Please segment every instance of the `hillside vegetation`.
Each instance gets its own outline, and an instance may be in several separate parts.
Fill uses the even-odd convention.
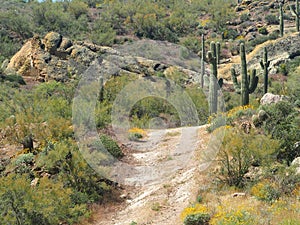
[[[2,0],[0,10],[0,224],[34,225],[79,224],[122,224],[122,219],[137,225],[144,224],[136,215],[147,215],[148,224],[165,225],[167,220],[186,225],[275,224],[300,225],[300,97],[299,0],[279,1],[247,0],[187,0],[165,1],[143,0],[64,0],[58,1]],[[127,170],[113,165],[130,165],[136,173],[137,167],[150,165],[167,173],[164,162],[172,164],[185,152],[183,145],[188,153],[196,144],[202,143],[193,156],[192,165],[184,160],[182,171],[176,171],[170,183],[166,183],[169,177],[160,178],[148,183],[141,188],[137,183],[143,180],[140,173],[128,183],[122,183]],[[188,132],[195,133],[199,126],[202,135],[179,140],[180,132],[171,128],[185,127]],[[109,170],[118,171],[112,176],[106,176]],[[181,153],[177,152],[175,140],[179,143]],[[157,137],[150,136],[157,133],[165,138]],[[99,79],[88,75],[100,74]],[[198,195],[191,203],[189,197]],[[129,199],[129,195],[135,195],[134,199]]]

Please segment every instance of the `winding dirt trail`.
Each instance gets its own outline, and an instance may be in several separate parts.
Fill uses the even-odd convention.
[[[162,130],[154,130],[148,131],[148,137],[144,140],[140,142],[133,142],[129,141],[126,145],[133,149],[126,157],[130,168],[129,172],[125,169],[121,171],[126,187],[124,194],[126,198],[126,204],[120,209],[109,212],[99,218],[95,225],[130,225],[133,221],[140,225],[152,224],[159,225],[171,225],[182,224],[180,217],[181,211],[191,203],[195,201],[199,187],[201,177],[198,168],[197,154],[205,148],[209,139],[209,135],[206,130],[206,126],[199,127],[190,127]]]

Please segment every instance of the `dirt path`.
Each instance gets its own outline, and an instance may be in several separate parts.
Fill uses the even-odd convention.
[[[149,131],[147,139],[141,142],[129,142],[125,144],[134,150],[126,157],[130,158],[130,164],[127,169],[120,171],[123,180],[127,187],[124,196],[126,196],[126,204],[120,209],[111,212],[107,212],[99,218],[95,225],[130,225],[133,221],[140,225],[152,224],[159,225],[171,225],[182,224],[180,217],[181,211],[191,203],[195,201],[199,187],[197,184],[199,179],[197,168],[198,163],[196,159],[197,153],[205,148],[209,135],[206,131],[205,126],[195,127],[181,128],[162,130],[155,130]]]

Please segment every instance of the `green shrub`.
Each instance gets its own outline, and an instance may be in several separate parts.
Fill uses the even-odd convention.
[[[240,17],[240,18],[242,22],[249,21],[250,17],[249,13],[243,13]]]
[[[203,213],[204,214],[192,214],[187,216],[184,220],[184,225],[207,225],[209,224],[210,216],[211,215],[207,214]]]
[[[220,181],[224,182],[230,186],[234,186],[241,187],[245,185],[245,175],[248,171],[251,165],[256,164],[260,165],[264,165],[269,164],[270,160],[274,160],[272,154],[278,149],[279,145],[277,141],[273,140],[266,136],[252,133],[248,134],[238,129],[228,127],[224,127],[225,131],[225,135],[220,149],[217,157],[220,168],[216,176]]]
[[[278,25],[279,23],[279,21],[278,16],[277,16],[274,14],[269,14],[265,16],[265,19],[269,26],[270,25]]]
[[[124,156],[124,155],[122,151],[118,145],[113,139],[108,136],[104,134],[103,133],[100,137],[100,139],[103,145],[108,152],[113,156],[117,158],[122,158],[120,157]]]
[[[136,141],[142,138],[144,136],[142,134],[138,133],[129,133],[129,140],[134,141]]]
[[[209,117],[209,124],[210,124],[208,128],[207,126],[207,131],[210,132],[212,132],[218,128],[226,125],[226,117],[222,114],[215,114]]]
[[[267,28],[266,27],[262,27],[258,29],[258,31],[260,34],[267,35],[268,33]]]
[[[272,183],[265,181],[255,184],[251,189],[251,194],[257,198],[258,200],[265,201],[271,203],[278,199],[280,197],[280,193],[276,187]]]
[[[298,112],[294,107],[292,103],[286,101],[282,101],[275,104],[265,105],[260,108],[267,113],[268,117],[265,121],[262,127],[266,133],[272,136],[272,138],[279,140],[281,144],[280,146],[280,150],[277,154],[277,158],[281,161],[285,161],[289,163],[296,157],[300,156],[298,149],[293,146],[297,142],[300,135],[299,124],[300,124]]]
[[[0,79],[1,82],[6,81],[7,81],[18,84],[22,85],[26,85],[26,83],[22,77],[23,76],[15,75],[3,75],[5,76],[1,76]]]
[[[249,211],[242,209],[235,211],[234,210],[228,211],[222,211],[213,216],[213,218],[210,222],[211,225],[256,225],[255,217]]]
[[[75,205],[71,204],[70,194],[72,194],[72,190],[65,187],[61,182],[50,180],[47,178],[41,178],[38,183],[38,184],[34,189],[30,185],[30,180],[27,179],[25,175],[21,176],[14,176],[0,177],[0,206],[1,224],[55,224],[66,223],[70,224],[79,220],[80,216],[86,215],[87,211],[86,205]]]

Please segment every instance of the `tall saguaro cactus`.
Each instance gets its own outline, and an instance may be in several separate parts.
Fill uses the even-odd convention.
[[[268,76],[270,61],[268,61],[268,52],[266,47],[264,47],[263,57],[261,61],[260,62],[261,68],[263,69],[264,79],[264,93],[267,93],[268,91]]]
[[[222,78],[218,80],[218,74],[217,59],[217,55],[216,44],[213,42],[211,42],[210,46],[210,50],[208,53],[208,61],[211,65],[211,72],[209,86],[209,102],[210,114],[216,113],[218,109],[218,88],[222,86],[223,80]]]
[[[290,9],[291,11],[293,16],[295,16],[296,25],[296,29],[298,33],[300,29],[299,30],[300,26],[300,13],[299,4],[299,0],[296,0],[295,7],[296,8],[292,8],[290,5]]]
[[[235,71],[233,67],[231,70],[232,78],[234,85],[234,87],[237,93],[241,94],[241,100],[242,98],[241,104],[244,105],[248,105],[249,103],[249,94],[253,93],[255,90],[257,86],[258,82],[258,78],[256,75],[256,71],[254,68],[251,72],[250,76],[248,76],[247,71],[246,55],[245,51],[245,47],[243,43],[240,46],[241,65],[241,69],[242,79],[240,83],[237,80],[237,76]]]
[[[283,37],[284,33],[284,20],[283,7],[283,3],[280,3],[279,6],[279,13],[280,29],[280,36]]]
[[[205,41],[203,33],[202,35],[202,42],[201,57],[201,76],[200,81],[202,89],[204,87],[204,83],[205,67]]]

